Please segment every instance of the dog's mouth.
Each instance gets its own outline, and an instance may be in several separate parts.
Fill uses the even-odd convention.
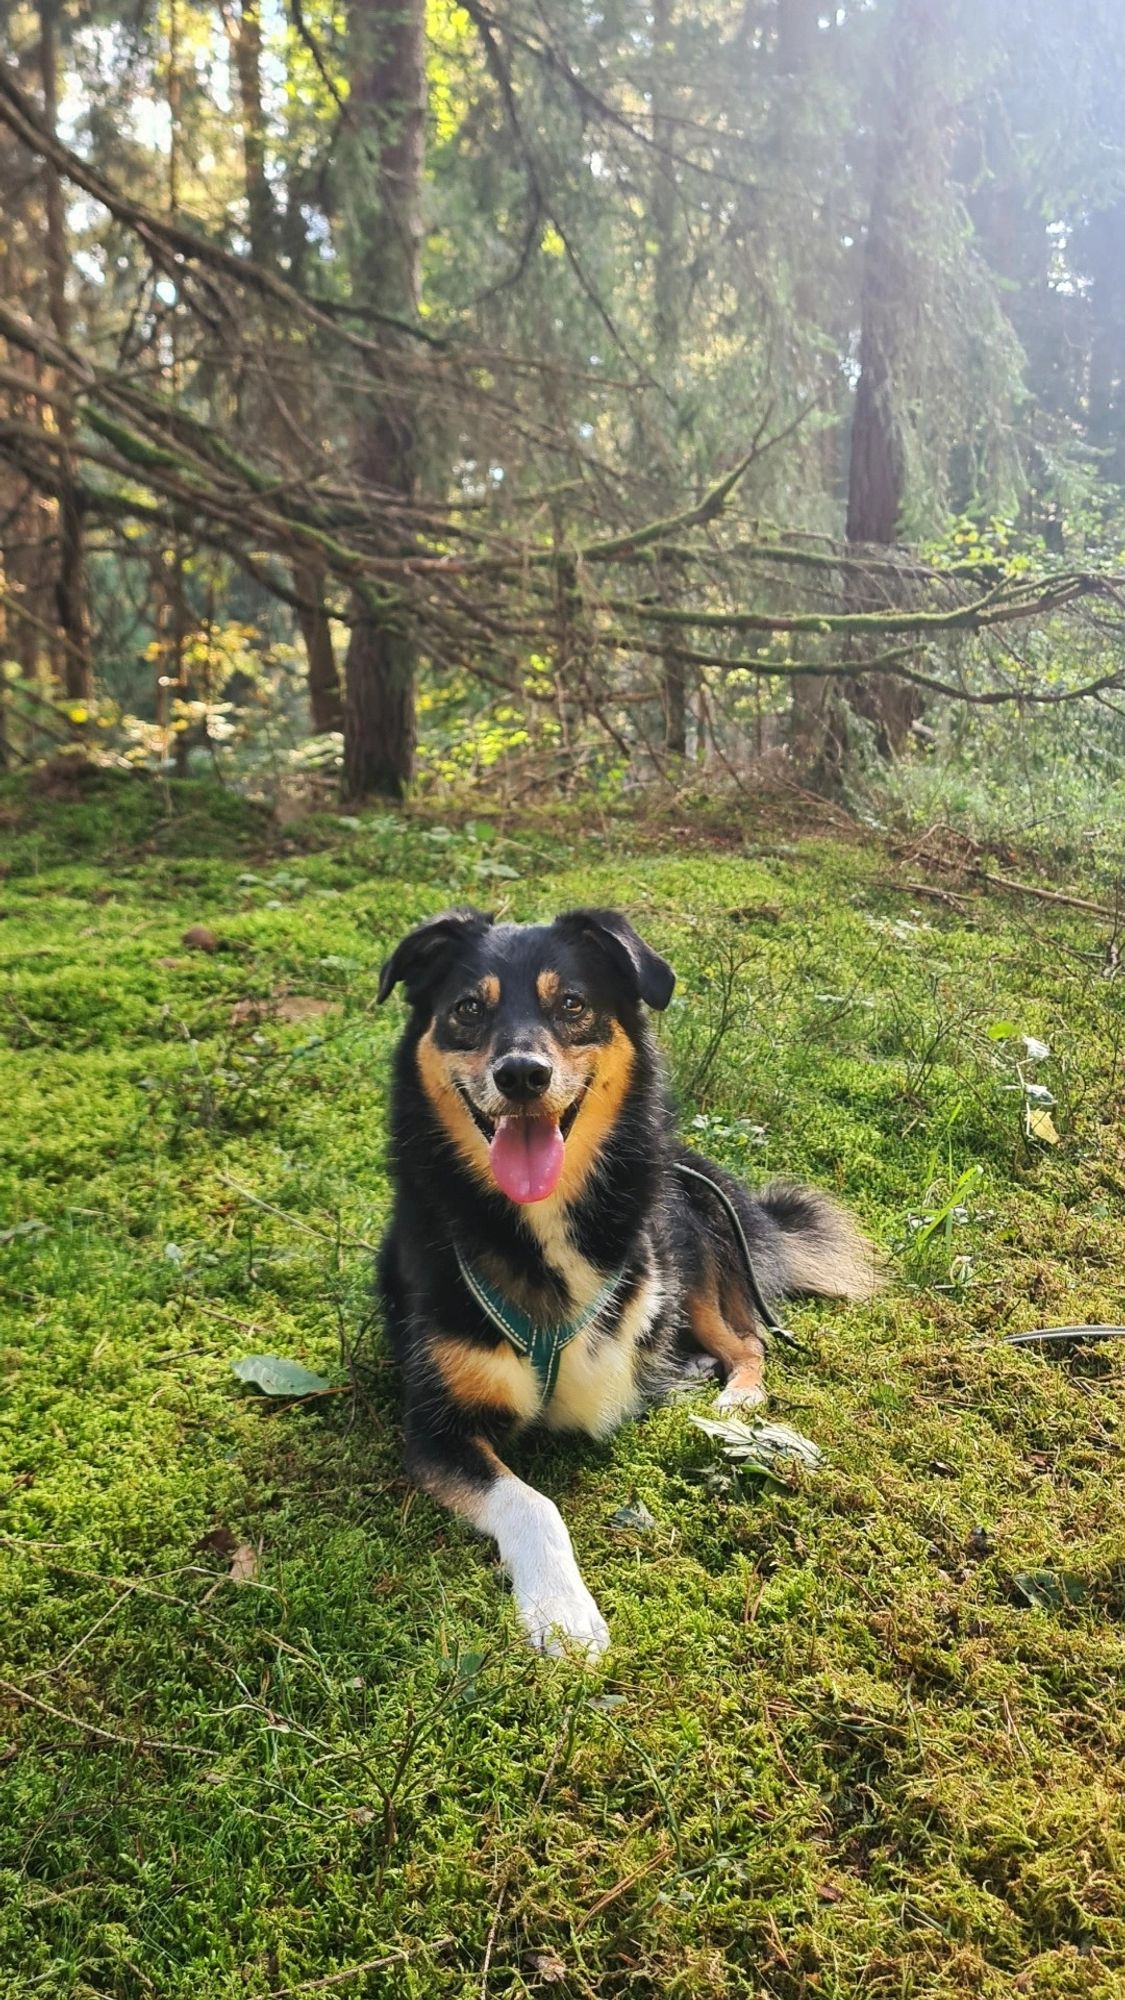
[[[580,1091],[557,1120],[546,1112],[519,1111],[491,1120],[459,1085],[458,1090],[479,1131],[488,1143],[490,1169],[499,1190],[517,1204],[526,1205],[547,1199],[556,1189],[565,1161],[565,1144],[578,1113],[584,1093]]]

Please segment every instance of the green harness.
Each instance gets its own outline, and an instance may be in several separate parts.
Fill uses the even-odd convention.
[[[471,1295],[489,1320],[502,1334],[520,1356],[530,1361],[540,1386],[540,1409],[548,1403],[556,1385],[563,1350],[598,1317],[620,1287],[627,1267],[623,1266],[603,1285],[592,1302],[575,1318],[546,1325],[539,1324],[492,1287],[467,1264],[458,1249],[456,1253],[462,1277]]]

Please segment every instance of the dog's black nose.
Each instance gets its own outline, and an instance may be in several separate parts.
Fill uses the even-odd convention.
[[[550,1061],[532,1054],[510,1053],[497,1061],[493,1067],[492,1076],[496,1087],[511,1100],[529,1101],[542,1095],[550,1085],[553,1073]]]

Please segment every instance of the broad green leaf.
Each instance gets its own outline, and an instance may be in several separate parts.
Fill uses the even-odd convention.
[[[639,1501],[634,1504],[620,1507],[610,1517],[610,1525],[622,1529],[630,1529],[640,1532],[647,1532],[656,1526],[656,1520],[643,1501]]]
[[[739,1419],[709,1419],[691,1413],[690,1421],[718,1442],[725,1455],[748,1470],[773,1476],[784,1459],[791,1456],[813,1470],[821,1464],[823,1455],[816,1444],[785,1425],[773,1423],[750,1425]]]
[[[272,1397],[301,1397],[323,1392],[331,1386],[326,1378],[311,1371],[298,1362],[273,1355],[251,1355],[232,1362],[231,1369],[241,1381],[257,1387],[264,1395]]]
[[[1031,1608],[1057,1610],[1068,1604],[1075,1605],[1086,1603],[1088,1596],[1087,1587],[1081,1579],[1070,1573],[1041,1569],[1017,1573],[1012,1578],[1014,1588]]]

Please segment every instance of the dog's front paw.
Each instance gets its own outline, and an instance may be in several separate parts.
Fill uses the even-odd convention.
[[[719,1393],[713,1407],[720,1412],[746,1411],[763,1406],[768,1401],[767,1392],[761,1385],[731,1383]]]
[[[518,1610],[530,1643],[536,1650],[552,1657],[563,1657],[570,1653],[579,1654],[590,1660],[598,1659],[608,1648],[610,1640],[609,1630],[594,1600],[579,1577],[573,1582],[551,1590],[517,1597]]]

